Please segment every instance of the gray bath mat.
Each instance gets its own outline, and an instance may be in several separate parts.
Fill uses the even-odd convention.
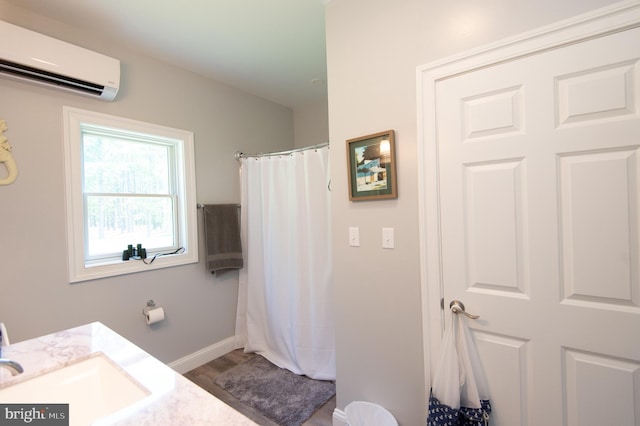
[[[305,376],[296,375],[288,370],[277,367],[261,356],[255,356],[249,360],[222,373],[215,378],[215,383],[244,403],[251,406],[265,416],[282,426],[299,426],[335,394],[335,384],[328,381],[313,380]]]

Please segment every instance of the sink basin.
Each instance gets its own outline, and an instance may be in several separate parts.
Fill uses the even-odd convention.
[[[82,360],[30,379],[22,381],[0,390],[0,402],[5,403],[69,403],[69,425],[87,425],[102,417],[110,415],[143,399],[151,394],[146,389],[102,354]]]

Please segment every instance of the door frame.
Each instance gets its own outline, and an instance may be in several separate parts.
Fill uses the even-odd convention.
[[[417,67],[418,161],[420,272],[421,287],[424,364],[426,390],[430,388],[431,371],[437,359],[444,327],[444,312],[441,241],[440,224],[440,190],[439,185],[435,90],[438,82],[462,73],[550,50],[640,26],[640,0],[621,2],[478,48],[421,66]]]

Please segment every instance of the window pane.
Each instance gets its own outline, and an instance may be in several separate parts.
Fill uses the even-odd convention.
[[[148,250],[171,248],[175,246],[174,207],[173,197],[116,196],[86,196],[86,224],[88,233],[87,244],[87,255],[92,258],[121,253],[130,244],[135,245],[139,243]]]
[[[170,188],[169,181],[170,177],[169,168],[171,152],[171,147],[164,144],[133,141],[108,136],[85,133],[83,137],[83,155],[84,167],[83,174],[84,192],[91,193],[127,193],[150,194],[169,194]]]

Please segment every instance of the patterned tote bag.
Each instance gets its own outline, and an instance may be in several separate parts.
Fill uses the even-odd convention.
[[[487,426],[491,409],[488,393],[488,384],[480,360],[478,352],[469,329],[461,315],[452,314],[451,325],[445,334],[433,380],[430,394],[427,426]]]

